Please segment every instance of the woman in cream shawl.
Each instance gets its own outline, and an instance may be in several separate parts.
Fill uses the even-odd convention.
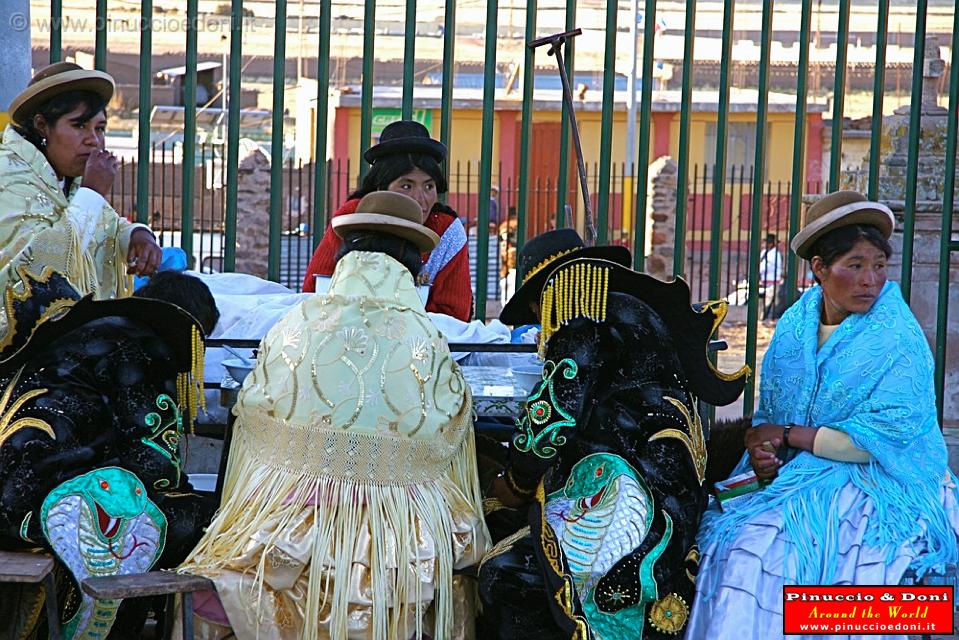
[[[454,637],[453,569],[476,564],[488,546],[478,486],[472,428],[472,405],[468,387],[443,338],[429,320],[413,285],[421,254],[435,247],[437,235],[422,225],[420,208],[410,197],[378,191],[363,198],[355,213],[334,218],[334,230],[345,239],[328,294],[306,299],[277,324],[262,341],[257,364],[241,391],[220,512],[182,569],[213,578],[222,607],[198,605],[200,637],[222,638],[228,625],[240,639],[350,638],[397,639]]]
[[[3,132],[0,147],[0,287],[4,296],[4,312],[0,314],[0,348],[7,346],[11,338],[8,328],[11,296],[25,297],[29,281],[26,272],[34,279],[47,280],[51,271],[61,273],[81,295],[92,294],[98,299],[128,296],[132,292],[129,274],[148,275],[154,272],[162,255],[149,228],[121,219],[104,198],[109,192],[118,168],[116,158],[104,148],[105,106],[113,94],[113,78],[102,72],[85,70],[72,63],[58,63],[42,69],[10,104],[12,123]]]

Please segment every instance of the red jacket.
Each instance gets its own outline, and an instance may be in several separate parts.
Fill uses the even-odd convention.
[[[449,315],[466,322],[471,319],[473,302],[467,244],[461,240],[465,237],[465,230],[452,210],[437,203],[424,224],[442,238],[439,250],[446,240],[454,243],[454,248],[462,242],[462,246],[432,277],[432,285],[426,307],[427,311]],[[302,288],[303,292],[315,292],[315,275],[332,275],[335,265],[335,257],[343,241],[329,225],[308,266]],[[354,213],[360,199],[355,198],[347,201],[334,213],[334,217]],[[427,252],[422,258],[425,266],[432,254]]]

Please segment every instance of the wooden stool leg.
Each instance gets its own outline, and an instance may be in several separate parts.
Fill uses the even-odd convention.
[[[44,578],[43,583],[45,591],[45,604],[48,620],[49,637],[53,640],[60,640],[60,615],[58,606],[56,586],[52,570]]]
[[[162,618],[163,626],[163,630],[162,637],[166,640],[170,640],[172,637],[174,625],[175,608],[175,594],[168,594],[165,598],[165,604]]]
[[[193,604],[192,600],[193,596],[193,592],[185,592],[181,594],[182,602],[182,611],[183,633],[184,640],[193,640],[194,636],[194,625]]]

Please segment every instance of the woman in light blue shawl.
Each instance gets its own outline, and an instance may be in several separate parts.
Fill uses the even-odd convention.
[[[898,584],[909,567],[922,573],[958,559],[959,499],[955,477],[948,471],[946,448],[937,419],[933,381],[933,360],[925,337],[895,283],[887,281],[886,270],[894,219],[888,208],[849,191],[830,194],[808,209],[803,230],[790,243],[797,256],[808,260],[818,285],[811,288],[782,316],[763,362],[759,407],[745,439],[747,451],[732,475],[752,470],[772,483],[721,511],[713,504],[704,517],[698,540],[702,556],[695,604],[686,638],[775,638],[783,633],[782,592],[783,584]]]

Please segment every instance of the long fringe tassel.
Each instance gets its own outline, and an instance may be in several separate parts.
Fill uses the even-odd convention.
[[[698,536],[704,547],[716,540],[722,549],[733,542],[744,526],[761,512],[777,508],[782,509],[783,527],[793,544],[796,557],[796,576],[786,576],[787,582],[799,584],[829,584],[833,582],[839,548],[838,532],[841,516],[838,496],[843,487],[850,481],[871,497],[876,513],[869,520],[865,543],[886,550],[888,563],[901,551],[901,546],[922,535],[926,544],[912,566],[920,575],[957,557],[956,537],[941,504],[935,478],[928,485],[906,488],[889,477],[878,464],[837,464],[826,469],[806,459],[805,464],[797,458],[788,474],[731,511],[704,519]]]
[[[260,549],[251,598],[251,610],[262,611],[258,601],[263,598],[268,551],[300,520],[304,509],[313,508],[312,552],[308,572],[303,638],[316,638],[323,620],[329,619],[329,637],[339,638],[348,636],[350,577],[357,541],[369,526],[371,541],[369,564],[373,594],[371,632],[373,640],[422,637],[425,610],[419,568],[419,538],[432,537],[435,554],[435,638],[451,637],[453,629],[453,532],[448,495],[459,491],[477,514],[482,513],[473,435],[467,435],[447,474],[433,482],[403,487],[326,478],[270,467],[246,453],[242,425],[238,425],[225,477],[223,507],[182,570],[212,576],[231,567],[236,558],[249,557],[251,539],[269,532]],[[480,517],[474,532],[474,545],[484,545],[489,535]],[[351,562],[333,562],[333,558],[350,558]],[[416,558],[412,570],[407,560]],[[395,557],[398,567],[388,562]]]

